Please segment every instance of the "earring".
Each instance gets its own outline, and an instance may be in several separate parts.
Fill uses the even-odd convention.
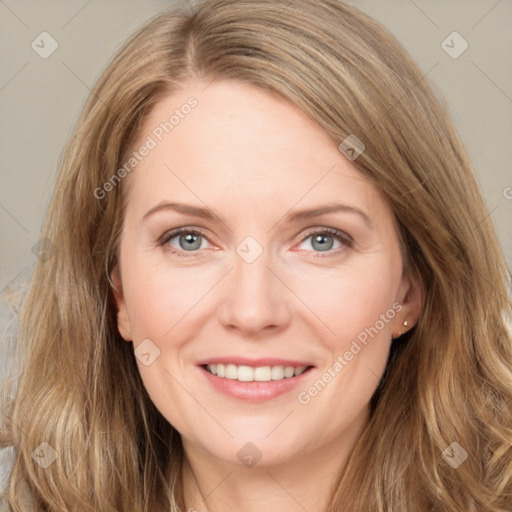
[[[407,327],[408,326],[408,322],[406,319],[403,323],[404,327]],[[398,337],[399,337],[404,333],[403,331],[399,331],[397,338]]]

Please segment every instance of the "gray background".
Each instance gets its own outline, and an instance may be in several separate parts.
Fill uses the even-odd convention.
[[[0,0],[0,39],[2,47],[0,66],[1,159],[0,216],[0,331],[3,353],[7,351],[14,339],[18,306],[36,260],[33,248],[38,241],[42,217],[51,196],[59,158],[90,89],[119,45],[142,23],[171,4],[170,0],[132,1],[121,0],[40,1]],[[512,174],[511,170],[512,150],[512,0],[348,0],[386,26],[408,50],[430,80],[434,82],[447,101],[451,115],[469,152],[509,265],[512,270]],[[442,48],[442,42],[455,30],[469,43],[468,49],[457,58],[453,58]],[[31,46],[33,41],[40,44],[42,32],[48,32],[58,43],[57,50],[44,60]],[[448,38],[448,43],[458,51],[461,42]],[[288,9],[294,9],[292,0]]]

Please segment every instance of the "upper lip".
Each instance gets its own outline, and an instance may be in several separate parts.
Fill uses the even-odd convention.
[[[252,367],[271,366],[281,366],[306,367],[313,366],[310,362],[304,361],[276,358],[261,358],[253,359],[236,356],[220,356],[218,357],[214,357],[202,360],[197,363],[200,366],[215,364],[233,364],[238,366],[243,365]]]

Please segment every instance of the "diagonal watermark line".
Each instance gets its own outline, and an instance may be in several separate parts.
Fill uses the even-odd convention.
[[[204,92],[207,87],[213,83],[216,79],[214,76],[208,83],[201,91],[202,92]]]
[[[62,59],[61,61],[66,68],[85,86],[91,93],[92,91],[91,87],[74,72]]]
[[[276,18],[281,15],[292,5],[293,1],[294,0],[290,0],[276,15]]]
[[[18,75],[29,63],[27,62],[16,72],[14,76],[10,79],[0,88],[0,92]]]
[[[380,379],[374,371],[370,368],[367,369],[375,376],[375,377],[378,382],[380,382]]]
[[[180,180],[183,185],[189,189],[191,193],[195,195],[198,199],[200,201],[208,208],[210,209],[209,205],[206,204],[189,186],[171,169],[168,165],[164,163],[164,166],[170,171]],[[221,221],[224,226],[225,226],[228,231],[232,232],[232,230],[222,221]]]
[[[296,410],[292,410],[287,414],[284,419],[280,421],[277,426],[273,428],[265,438],[265,439],[269,437],[291,414]]]
[[[232,471],[230,471],[226,477],[225,477],[203,498],[201,503],[205,501],[223,482],[234,472]]]
[[[501,204],[497,204],[493,209],[494,210],[489,211],[488,214],[483,217],[478,223],[476,227],[478,227],[485,221],[492,216],[492,215],[500,205]]]
[[[305,192],[301,198],[289,209],[275,222],[267,232],[268,233],[280,222],[281,222],[284,217],[297,206],[297,204],[301,202],[303,198],[313,190],[318,184],[321,181],[329,174],[336,165],[335,163],[317,182],[313,184],[309,190]]]
[[[84,9],[92,0],[88,0],[84,6],[76,12],[76,14],[71,17],[61,28],[61,30],[63,29]]]
[[[15,422],[11,416],[7,416],[9,417],[6,417],[7,421],[9,422],[17,429],[24,435],[22,436],[28,437],[27,433],[23,430],[17,422]]]
[[[440,29],[439,28],[439,26],[424,12],[413,0],[409,0],[409,2],[413,4],[436,28]]]
[[[20,275],[28,268],[28,265],[22,268],[22,269],[16,276],[6,283],[6,285],[1,289],[0,294],[1,295],[10,284],[15,282]]]
[[[435,67],[439,64],[439,61],[438,61],[414,83],[414,85],[406,92],[394,103],[386,110],[384,114],[379,120],[377,123],[377,125],[387,116],[388,112],[392,109],[399,103],[400,103],[403,98],[411,93],[426,76],[432,72]],[[372,128],[375,129],[375,123]]]
[[[192,310],[209,292],[228,274],[235,267],[231,267],[207,292],[192,306],[190,307],[188,311],[186,311],[180,319],[165,333],[164,337],[168,335],[171,330]]]
[[[181,387],[206,413],[232,438],[234,439],[234,436],[215,418],[197,399],[178,381],[166,368],[165,370]]]
[[[0,202],[0,207],[19,225],[28,235],[29,231],[11,214]]]
[[[501,297],[505,303],[509,303],[510,299],[507,295],[502,295],[496,284],[490,281],[487,276],[472,266],[471,269],[472,271],[477,273],[487,284],[493,293]],[[492,215],[500,205],[499,203],[491,210],[487,210],[487,214],[482,217],[477,223],[475,220],[475,226],[470,228],[475,231],[475,235],[478,239],[479,235],[476,230],[479,226],[492,216]],[[453,286],[456,286],[455,283],[452,283]],[[457,286],[457,289],[460,290],[460,287]],[[493,226],[490,227],[494,230]],[[512,280],[512,273],[511,275],[510,275]],[[507,288],[507,283],[505,283],[505,284]]]
[[[471,28],[472,29],[474,29],[482,20],[486,18],[489,13],[499,4],[500,4],[502,0],[498,0],[496,4],[483,15]]]
[[[511,103],[512,101],[512,97],[508,96],[506,92],[501,89],[495,81],[488,75],[477,65],[475,61],[472,60],[473,65],[497,88]]]
[[[196,10],[204,4],[210,2],[210,0],[182,0],[182,3],[187,3],[189,7],[191,14],[194,14]]]
[[[26,28],[29,28],[27,24],[8,6],[3,0],[0,0],[0,4],[4,5]]]
[[[81,79],[79,75],[72,70],[63,60],[61,60],[62,64],[84,85],[91,93],[93,93],[96,98],[96,100],[102,104],[105,108],[107,110],[111,113],[111,107],[102,100],[101,99],[98,94],[93,91],[85,81]],[[130,127],[126,125],[127,124],[123,122],[122,124],[126,127],[125,128],[129,129]]]
[[[194,12],[193,6],[192,5],[190,1],[191,0],[186,0],[187,3],[191,14],[195,13]]]
[[[498,291],[496,286],[488,280],[488,277],[479,271],[477,271],[480,277],[487,283],[494,293],[498,294],[502,298],[505,303],[509,302],[510,298],[507,296],[503,296],[500,291]],[[481,219],[475,227],[475,229],[492,216],[492,215],[501,204],[497,204],[491,211]],[[512,278],[512,273],[511,276]]]
[[[290,493],[271,473],[267,471],[266,471],[269,476],[280,486],[282,490],[283,490],[300,506],[304,511],[308,512],[306,508],[292,495]]]
[[[294,295],[307,309],[319,319],[322,323],[332,334],[336,336],[336,334],[319,316],[313,311],[309,307],[297,294],[295,294],[291,288],[274,272],[272,270],[268,265],[266,265],[267,269],[277,277]]]

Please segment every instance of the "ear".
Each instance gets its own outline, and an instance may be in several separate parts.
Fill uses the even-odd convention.
[[[397,295],[396,300],[402,307],[393,320],[393,339],[397,338],[414,327],[418,320],[424,302],[425,292],[423,284],[420,278],[412,273],[408,273],[403,275]]]
[[[110,276],[111,282],[113,285],[113,290],[117,312],[117,323],[119,332],[125,341],[132,341],[131,326],[124,297],[120,272],[117,264]]]

